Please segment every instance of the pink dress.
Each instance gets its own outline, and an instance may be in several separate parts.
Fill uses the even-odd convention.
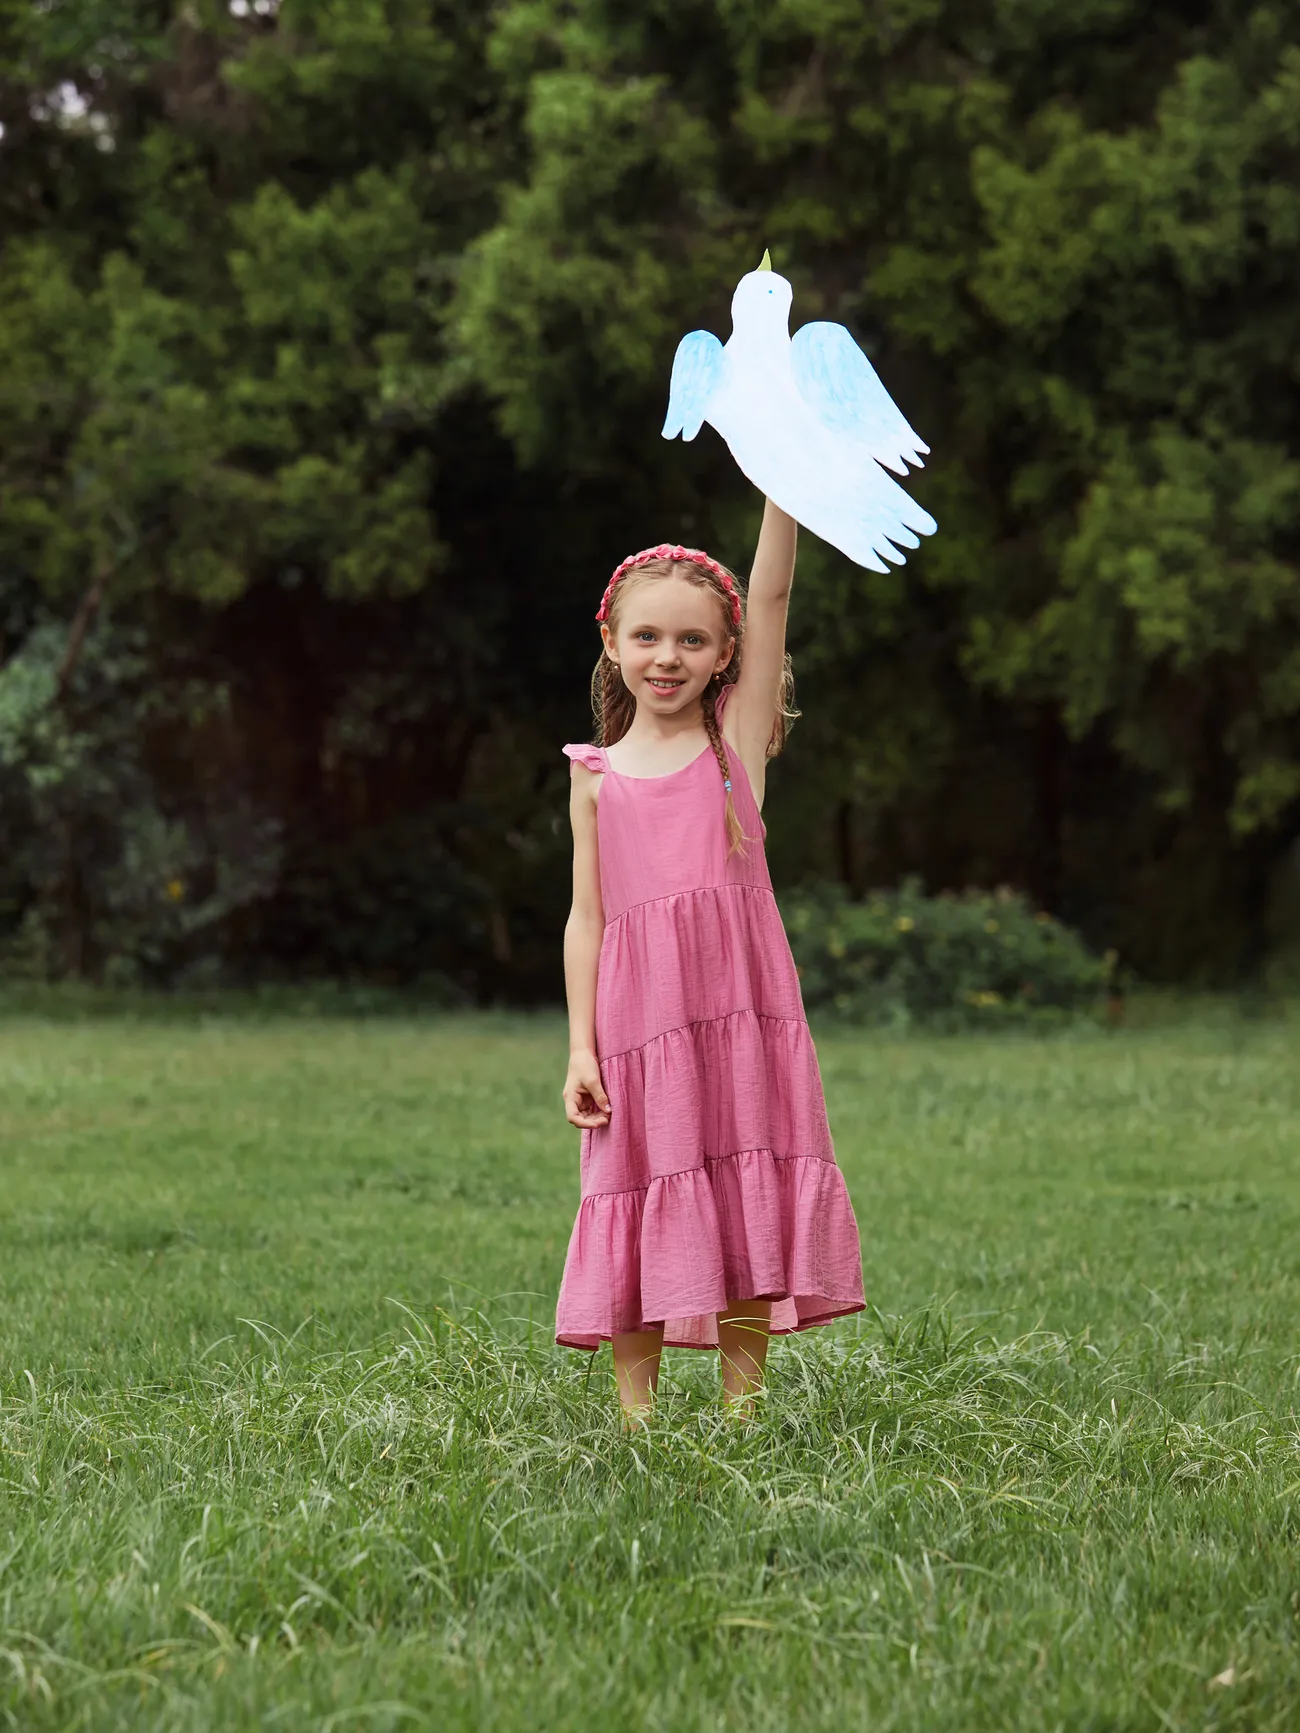
[[[581,1202],[568,1251],[557,1314],[557,1341],[588,1350],[615,1334],[663,1324],[666,1343],[695,1347],[716,1346],[716,1314],[734,1300],[770,1297],[774,1333],[789,1333],[864,1307],[858,1228],[830,1137],[819,1074],[791,953],[774,898],[761,840],[765,831],[743,766],[732,751],[733,800],[749,844],[728,856],[722,778],[711,748],[675,774],[633,779],[612,770],[602,748],[569,744],[565,754],[603,776],[597,807],[604,932],[597,982],[596,1041],[611,1114],[608,1126],[582,1133]]]

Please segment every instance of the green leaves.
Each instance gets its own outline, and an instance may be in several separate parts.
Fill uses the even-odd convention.
[[[971,890],[958,897],[926,897],[914,881],[895,892],[874,892],[863,902],[851,902],[840,887],[823,886],[786,895],[782,907],[808,1008],[856,1022],[906,1028],[914,1024],[946,1029],[1063,1025],[1096,1014],[1113,977],[1115,957],[1093,957],[1077,934],[1007,890],[995,894]]]
[[[1160,100],[1150,124],[1120,136],[1091,129],[1068,107],[1048,106],[1015,153],[988,145],[973,156],[973,182],[990,234],[972,285],[998,326],[1027,345],[1009,365],[1026,379],[1054,365],[1068,374],[1030,410],[1045,452],[1022,465],[1012,492],[1027,508],[1070,511],[1053,587],[1032,616],[979,630],[970,667],[1009,693],[1028,686],[1054,692],[1075,737],[1107,727],[1124,755],[1160,773],[1166,794],[1193,800],[1207,745],[1185,729],[1188,681],[1200,685],[1202,704],[1217,685],[1232,711],[1223,737],[1238,781],[1230,812],[1234,834],[1277,822],[1289,803],[1298,714],[1264,698],[1262,684],[1300,628],[1300,577],[1292,553],[1298,518],[1294,433],[1275,441],[1278,319],[1296,320],[1272,304],[1282,248],[1294,254],[1293,188],[1276,179],[1278,146],[1295,131],[1279,92],[1295,83],[1294,48],[1255,83],[1232,55],[1186,59]]]
[[[0,626],[10,656],[43,606],[68,620],[95,580],[147,635],[157,662],[214,659],[250,691],[249,738],[282,730],[272,805],[318,807],[336,830],[380,820],[343,790],[375,781],[321,746],[381,666],[392,717],[374,730],[427,774],[395,779],[385,823],[422,812],[430,778],[456,803],[485,775],[504,836],[540,823],[552,742],[580,724],[584,631],[603,571],[630,545],[680,535],[744,566],[754,502],[713,435],[670,449],[657,435],[674,345],[686,328],[725,330],[732,284],[768,247],[796,288],[796,317],[846,321],[934,451],[915,488],[942,528],[897,574],[869,579],[805,537],[792,628],[806,714],[773,786],[773,853],[785,878],[1015,882],[1161,971],[1258,952],[1268,886],[1293,834],[1300,791],[1296,356],[1300,347],[1300,25],[1291,6],[1204,13],[1128,0],[1000,0],[993,8],[924,0],[866,9],[850,0],[658,0],[632,9],[606,0],[296,0],[236,14],[214,0],[0,8]],[[467,822],[447,848],[501,888],[515,882]],[[528,907],[540,954],[560,913]],[[1178,911],[1160,886],[1174,873],[1185,895]]]
[[[472,248],[457,305],[455,335],[474,373],[500,404],[501,425],[526,460],[535,460],[557,435],[569,442],[579,462],[606,443],[609,421],[652,378],[674,335],[668,312],[685,261],[674,229],[681,207],[711,177],[713,145],[705,125],[675,100],[661,78],[630,78],[611,83],[583,69],[538,72],[529,81],[526,125],[536,167],[528,185],[506,192],[501,221]]]

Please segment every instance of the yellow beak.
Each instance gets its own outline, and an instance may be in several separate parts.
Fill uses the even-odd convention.
[[[772,271],[770,255],[770,250],[765,249],[760,265],[756,268],[760,271]]]

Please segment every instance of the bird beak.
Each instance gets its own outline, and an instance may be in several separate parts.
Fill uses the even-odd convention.
[[[758,271],[772,271],[770,255],[770,250],[765,249],[762,259],[758,267]]]

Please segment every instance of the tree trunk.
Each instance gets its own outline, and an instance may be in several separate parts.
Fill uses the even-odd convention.
[[[88,914],[77,850],[77,832],[74,820],[70,815],[64,823],[64,877],[63,894],[64,916],[64,972],[70,979],[80,979],[85,973]],[[81,600],[71,622],[64,653],[57,675],[56,704],[66,707],[74,677],[81,658],[86,638],[103,602],[108,570],[101,564]]]
[[[840,801],[835,810],[835,840],[837,864],[839,876],[850,897],[855,900],[861,895],[860,873],[854,821],[855,815],[853,802],[849,800]]]
[[[65,702],[83,650],[86,637],[97,615],[103,600],[107,576],[107,570],[100,568],[83,596],[71,623],[64,655],[57,675],[57,698],[60,705]]]

